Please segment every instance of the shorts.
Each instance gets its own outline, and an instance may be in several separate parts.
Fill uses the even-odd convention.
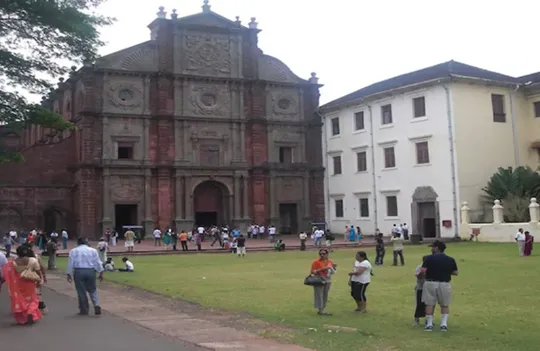
[[[240,255],[245,255],[246,253],[246,247],[237,247],[237,254]]]
[[[125,242],[125,246],[126,248],[130,247],[134,247],[134,241],[132,240],[126,240]]]
[[[451,302],[451,284],[448,282],[426,281],[423,287],[422,300],[427,306],[434,306],[438,304],[445,307],[449,306]]]
[[[364,302],[368,300],[367,299],[365,293],[369,284],[370,283],[363,283],[351,281],[351,297],[356,301],[360,301]]]

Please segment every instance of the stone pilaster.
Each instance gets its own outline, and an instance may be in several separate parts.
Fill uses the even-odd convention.
[[[152,176],[151,170],[147,169],[145,173],[144,192],[144,216],[143,225],[145,232],[146,237],[150,237],[153,231],[154,227],[152,216],[152,196],[151,192],[152,188],[151,186]]]
[[[107,228],[112,228],[113,224],[112,217],[111,203],[110,192],[110,172],[108,168],[103,168],[103,175],[102,198],[102,232],[104,233]]]

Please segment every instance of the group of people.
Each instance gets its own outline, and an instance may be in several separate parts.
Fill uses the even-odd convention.
[[[524,232],[522,228],[519,228],[519,229],[515,236],[515,240],[518,246],[518,252],[519,256],[524,256],[526,257],[531,255],[533,249],[534,237],[527,231]]]
[[[433,331],[433,320],[434,308],[438,304],[441,310],[441,318],[440,329],[444,332],[448,331],[449,306],[451,302],[451,277],[458,275],[458,269],[456,261],[451,257],[445,254],[446,246],[443,242],[437,241],[431,245],[431,255],[424,256],[422,264],[415,269],[416,282],[415,286],[416,296],[416,305],[414,311],[414,325],[418,327],[421,318],[425,318],[424,330],[428,332]],[[313,280],[306,280],[314,288],[314,305],[318,314],[323,316],[332,315],[326,309],[330,289],[332,285],[332,277],[337,271],[338,266],[329,259],[329,249],[324,248],[319,250],[319,257],[311,263],[310,276],[321,278]],[[374,272],[373,268],[365,251],[358,251],[355,256],[355,261],[352,269],[348,274],[349,278],[350,294],[356,305],[355,311],[361,313],[367,313],[367,299],[366,292]]]

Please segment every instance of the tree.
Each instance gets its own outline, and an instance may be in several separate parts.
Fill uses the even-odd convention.
[[[46,106],[29,102],[19,91],[24,90],[30,93],[46,96],[53,90],[49,79],[65,74],[68,68],[60,62],[67,59],[78,64],[85,59],[94,59],[98,48],[104,43],[99,38],[98,28],[112,23],[112,19],[90,12],[106,0],[0,0],[0,124],[5,129],[12,131],[22,130],[32,124],[38,125],[58,131],[74,128],[73,124],[50,110]],[[23,159],[21,153],[4,150],[0,139],[0,163],[19,161]]]
[[[528,206],[532,197],[538,198],[540,195],[540,174],[529,167],[518,167],[514,169],[511,167],[506,168],[499,168],[497,173],[492,176],[485,187],[482,189],[485,194],[483,199],[493,205],[494,200],[501,200],[504,207],[505,215],[505,221],[510,222],[525,222],[529,220]]]

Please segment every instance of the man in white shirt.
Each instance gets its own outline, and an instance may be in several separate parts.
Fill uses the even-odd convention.
[[[162,234],[158,227],[153,232],[154,242],[155,246],[161,246],[161,234]]]
[[[318,248],[321,246],[323,235],[324,237],[324,231],[320,229],[316,229],[314,233],[314,246]]]
[[[18,242],[17,239],[17,231],[13,230],[9,232],[9,234],[13,241],[17,243]]]
[[[524,256],[525,243],[526,239],[525,235],[522,228],[519,228],[518,232],[516,233],[515,238],[516,241],[518,246],[518,250],[519,256]]]
[[[269,239],[270,243],[274,243],[275,240],[276,230],[275,226],[271,225],[270,225],[268,229]]]
[[[125,265],[125,269],[120,268],[118,271],[121,272],[134,272],[134,266],[132,262],[126,257],[123,257],[122,261],[123,261]]]
[[[95,315],[101,315],[101,309],[97,292],[96,273],[99,273],[99,280],[102,281],[104,268],[96,249],[89,247],[85,238],[80,238],[76,241],[78,246],[69,252],[69,256],[67,270],[67,281],[70,283],[74,281],[78,299],[80,315],[88,315],[89,311],[89,303],[87,293],[89,294],[94,308]]]
[[[393,245],[393,266],[397,266],[397,259],[399,255],[401,265],[403,266],[404,264],[404,258],[403,254],[404,244],[403,246],[404,241],[401,234],[398,231],[397,233],[393,233],[393,235],[390,241]]]
[[[259,228],[259,234],[261,239],[263,239],[266,229],[264,225],[261,225]]]
[[[259,226],[255,224],[252,229],[252,237],[256,240],[259,233]]]
[[[301,244],[300,249],[301,251],[305,251],[306,250],[306,246],[307,234],[305,232],[301,232],[299,235],[300,242]]]

